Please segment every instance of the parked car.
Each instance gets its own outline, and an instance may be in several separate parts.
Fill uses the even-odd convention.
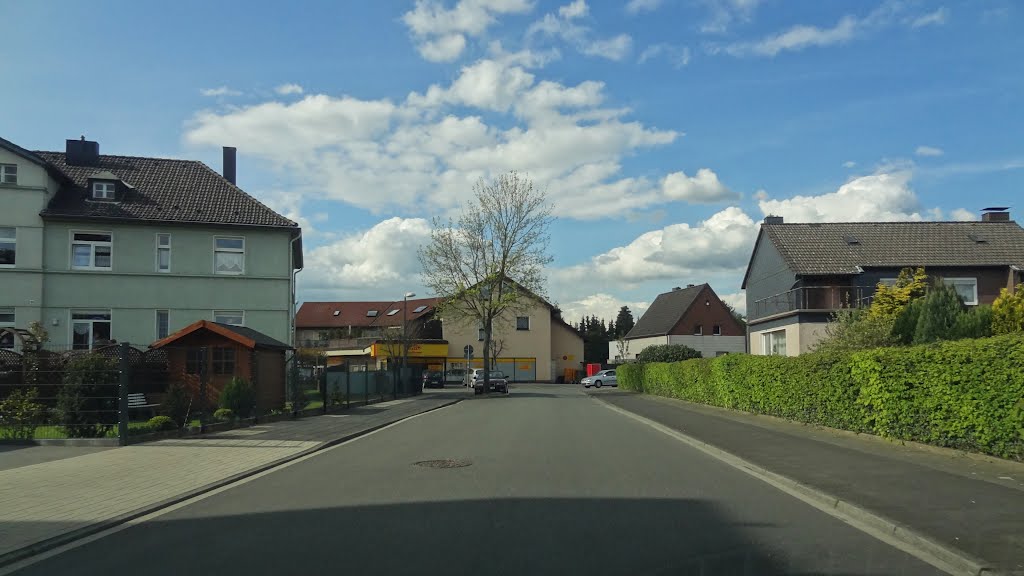
[[[445,376],[446,382],[451,383],[456,383],[460,384],[465,385],[466,370],[461,368],[454,368],[448,370]]]
[[[422,379],[423,388],[444,388],[445,384],[445,379],[443,373],[439,371],[424,371]]]
[[[581,380],[581,382],[585,388],[593,387],[600,388],[604,385],[614,386],[617,387],[617,381],[616,372],[613,368],[612,370],[603,370],[591,376],[586,377]]]
[[[483,369],[472,369],[466,372],[465,378],[463,382],[464,386],[468,387],[473,386],[475,381],[478,377],[482,378],[483,373]]]
[[[491,390],[508,394],[509,392],[508,381],[503,372],[496,370],[492,370],[489,374],[489,382]],[[482,393],[484,386],[484,370],[474,370],[474,375],[473,386],[475,395]]]

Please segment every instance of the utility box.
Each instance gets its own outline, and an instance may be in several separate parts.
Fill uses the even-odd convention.
[[[586,365],[587,376],[592,376],[602,370],[602,364],[598,363],[591,363]]]

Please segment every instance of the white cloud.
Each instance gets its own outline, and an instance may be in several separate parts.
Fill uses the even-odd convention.
[[[532,41],[538,37],[557,38],[572,46],[581,54],[600,57],[615,61],[620,61],[628,55],[632,47],[632,38],[627,34],[621,34],[607,38],[595,38],[592,29],[588,26],[574,22],[578,10],[575,3],[560,7],[558,15],[551,13],[547,14],[541,19],[531,24],[526,33],[526,41]]]
[[[718,294],[719,298],[724,302],[730,305],[739,313],[745,315],[746,313],[746,296],[744,291],[740,291],[735,293],[725,294]]]
[[[663,56],[677,69],[688,65],[691,58],[691,52],[688,46],[680,46],[664,43],[648,45],[638,58],[638,63],[642,64],[652,59]]]
[[[742,56],[751,55],[771,57],[785,51],[799,51],[812,46],[827,46],[846,42],[853,39],[858,29],[859,22],[856,18],[849,16],[843,16],[834,27],[825,28],[803,25],[794,26],[784,32],[764,38],[758,41],[749,43],[738,43],[727,46],[723,51],[735,56]]]
[[[435,0],[417,0],[414,8],[403,15],[402,19],[416,40],[419,52],[426,60],[442,62],[451,61],[461,55],[466,45],[466,36],[481,37],[491,25],[495,23],[499,15],[528,13],[534,5],[530,0],[460,0],[450,9]]]
[[[977,213],[963,208],[958,208],[951,211],[950,215],[953,220],[962,221],[975,221],[980,219]]]
[[[382,221],[367,230],[358,232],[328,244],[306,251],[305,272],[298,277],[303,290],[373,293],[386,299],[386,294],[392,293],[398,297],[407,290],[419,288],[419,274],[421,270],[417,255],[418,248],[429,240],[431,226],[427,220],[420,218],[403,219],[395,217]]]
[[[933,25],[943,25],[947,20],[949,13],[948,9],[945,7],[941,7],[933,12],[925,14],[913,19],[911,22],[911,27],[918,28]]]
[[[644,12],[651,12],[657,10],[662,4],[664,0],[631,0],[626,4],[625,11],[629,14],[636,14]]]
[[[672,224],[662,229],[644,233],[626,246],[618,247],[592,258],[589,262],[555,270],[552,279],[563,284],[584,282],[629,287],[652,280],[667,280],[678,281],[684,278],[705,277],[711,273],[731,272],[738,273],[745,267],[757,230],[755,222],[738,207],[728,207],[695,226],[684,223]]]
[[[922,145],[916,148],[915,153],[917,156],[926,157],[933,157],[942,156],[945,152],[940,148]]]
[[[589,9],[585,1],[586,0],[575,0],[567,5],[561,6],[558,11],[561,18],[568,20],[584,17],[588,14]]]
[[[622,306],[627,306],[630,310],[635,321],[639,319],[649,306],[649,302],[643,301],[627,301],[606,293],[596,293],[569,302],[558,303],[563,313],[563,318],[568,322],[577,322],[584,317],[596,316],[608,320],[615,320]]]
[[[666,197],[696,203],[713,203],[739,199],[739,195],[727,188],[713,171],[707,168],[700,168],[692,178],[681,171],[668,174],[661,182],[662,190]]]
[[[293,83],[288,83],[277,86],[275,89],[275,92],[280,95],[291,95],[302,94],[304,91],[303,87],[297,84]]]
[[[422,214],[425,205],[435,214],[448,212],[470,197],[474,181],[514,169],[525,172],[540,186],[546,188],[561,217],[592,219],[637,210],[691,196],[701,200],[718,184],[714,172],[698,173],[688,189],[672,188],[673,197],[665,193],[659,179],[622,177],[621,159],[649,148],[672,144],[682,133],[652,128],[627,118],[627,109],[607,107],[604,83],[588,81],[573,85],[538,79],[524,67],[539,60],[535,53],[506,54],[495,48],[496,56],[465,66],[448,86],[434,85],[422,92],[413,92],[402,102],[358,99],[348,96],[307,95],[296,102],[272,102],[197,113],[187,126],[185,140],[195,146],[219,146],[226,141],[246,142],[242,153],[256,157],[316,199],[340,201],[380,214]]]
[[[234,90],[226,86],[221,86],[214,88],[206,88],[200,89],[201,96],[212,97],[237,96],[242,94],[240,91]]]
[[[787,222],[827,222],[933,220],[936,212],[924,210],[910,186],[911,174],[909,170],[887,173],[878,173],[853,179],[842,186],[835,192],[814,196],[798,196],[779,200],[765,199],[759,201],[759,207],[764,214],[783,216]]]
[[[843,167],[847,168],[851,168],[856,167],[857,163],[851,160],[849,160],[842,163]]]
[[[703,0],[709,11],[709,18],[700,27],[701,33],[724,33],[735,22],[749,22],[762,0]]]

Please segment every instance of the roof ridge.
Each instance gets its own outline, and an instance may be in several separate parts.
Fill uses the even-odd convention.
[[[118,154],[99,154],[99,158],[117,158],[140,159],[149,160],[172,161],[181,162],[202,163],[201,161],[193,159],[152,156],[122,155]],[[66,152],[38,150],[33,153],[40,154],[57,154],[66,156]]]

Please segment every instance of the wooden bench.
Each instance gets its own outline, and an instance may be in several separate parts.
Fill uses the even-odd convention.
[[[144,393],[131,393],[127,395],[128,406],[129,410],[136,409],[149,409],[150,411],[155,413],[155,409],[160,405],[156,403],[148,403]]]

